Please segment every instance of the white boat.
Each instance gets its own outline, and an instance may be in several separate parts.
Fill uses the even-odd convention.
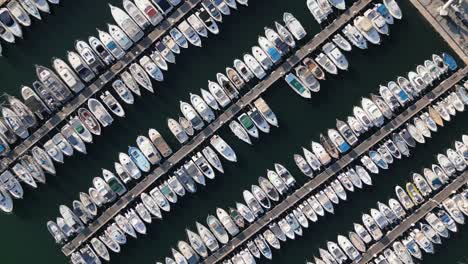
[[[109,91],[105,91],[100,97],[101,99],[108,108],[116,115],[120,117],[124,117],[125,116],[125,112],[122,106],[121,105]]]
[[[199,130],[201,130],[203,128],[204,124],[203,120],[191,105],[185,102],[180,101],[180,108],[182,113],[192,125],[194,129]]]
[[[254,78],[255,76],[254,74],[250,69],[242,60],[236,59],[234,61],[234,67],[241,76],[245,82],[248,82]]]
[[[170,204],[164,195],[163,195],[158,187],[156,187],[152,189],[149,194],[153,199],[160,209],[166,212],[170,212]]]
[[[162,73],[156,65],[150,61],[148,57],[142,57],[143,61],[140,60],[140,64],[142,62],[145,64],[141,66],[137,63],[133,63],[129,66],[129,70],[132,76],[138,84],[144,88],[154,94],[154,90],[150,79],[146,71],[151,74],[151,76],[157,80],[162,80]],[[145,67],[145,69],[142,68]]]
[[[400,241],[397,241],[392,244],[392,248],[395,253],[401,261],[405,264],[412,264],[414,263],[412,257],[406,248]]]
[[[268,123],[265,119],[261,114],[258,109],[257,109],[253,107],[247,113],[250,118],[258,129],[265,133],[269,133],[270,129],[270,127]]]
[[[358,164],[355,168],[355,170],[359,177],[362,181],[364,183],[367,185],[372,185],[372,179],[367,170],[363,167],[359,165]]]
[[[136,42],[141,39],[144,35],[144,33],[126,12],[119,8],[111,5],[112,4],[109,4],[110,10],[111,8],[111,13],[115,21],[119,26],[127,35],[132,41]]]
[[[88,143],[92,143],[93,139],[92,135],[88,129],[86,128],[78,117],[73,117],[70,121],[69,123],[71,127],[72,127],[74,131],[84,142]]]
[[[133,42],[122,29],[118,26],[112,24],[108,24],[108,30],[111,37],[117,42],[121,49],[125,50],[125,51],[129,49],[133,44]],[[125,55],[124,53],[122,56]]]
[[[234,100],[239,97],[239,93],[235,86],[231,83],[229,79],[222,73],[217,73],[216,76],[217,81],[220,86],[231,100]]]
[[[216,8],[224,15],[230,15],[230,9],[226,2],[223,0],[211,0],[211,1]]]
[[[264,69],[262,70],[268,71],[273,65],[273,63],[269,56],[259,47],[257,46],[253,46],[251,49],[252,54],[255,60],[254,63],[255,65],[255,61],[259,63],[259,65]],[[247,61],[244,55],[244,60],[249,66],[249,62],[247,58]],[[251,67],[252,71],[254,70]]]
[[[221,223],[215,216],[209,215],[208,215],[206,220],[208,227],[212,233],[218,240],[220,243],[225,244],[229,241],[229,236],[228,234]]]
[[[132,74],[127,71],[123,71],[120,75],[121,78],[123,82],[126,86],[129,89],[135,94],[139,96],[141,96],[141,92],[138,84],[132,75]]]
[[[215,177],[215,173],[209,162],[207,160],[200,152],[197,152],[193,157],[192,155],[192,160],[198,168],[203,174],[205,176],[210,179],[214,179]]]
[[[390,14],[396,19],[402,19],[402,14],[401,10],[399,6],[395,0],[384,0],[383,2],[384,4],[387,8]]]
[[[379,239],[382,238],[383,234],[381,230],[378,226],[374,220],[371,216],[367,214],[363,214],[362,216],[362,220],[363,224],[366,228],[369,233],[375,241],[381,240]]]
[[[32,148],[31,152],[34,159],[39,166],[47,172],[53,175],[55,175],[56,171],[55,167],[52,161],[50,156],[41,148],[37,146],[36,146]]]
[[[200,37],[194,29],[190,26],[188,22],[184,20],[178,26],[178,28],[181,32],[191,44],[196,46],[201,47],[202,45]]]
[[[283,20],[289,30],[296,39],[296,40],[300,40],[304,38],[307,34],[304,28],[301,24],[291,13],[285,12],[283,15]]]
[[[199,235],[192,231],[188,229],[186,229],[186,233],[191,246],[197,254],[204,258],[206,258],[208,255],[208,251],[206,246],[203,241],[203,240]]]
[[[237,137],[248,144],[252,144],[251,140],[248,133],[243,126],[239,124],[240,123],[235,120],[233,120],[229,123],[229,127],[231,130],[236,136]]]
[[[23,139],[29,137],[29,133],[28,129],[23,123],[16,113],[12,110],[11,109],[6,107],[2,107],[2,112],[3,120],[9,129],[15,134],[19,137]]]
[[[431,212],[429,212],[425,217],[426,222],[435,230],[438,234],[439,235],[444,238],[448,238],[449,236],[449,231],[445,225],[439,218],[438,216]]]
[[[203,154],[210,164],[215,168],[222,173],[224,173],[223,167],[221,162],[218,156],[214,150],[211,147],[207,146],[202,151]]]
[[[145,56],[141,57],[139,61],[139,65],[143,68],[150,77],[157,81],[163,82],[164,78],[163,74],[161,70],[153,60],[149,57],[145,55]],[[130,67],[130,71],[134,76],[135,80],[146,89],[152,92],[154,91],[153,87],[152,86],[151,81],[148,77],[148,76],[138,69],[135,73],[132,71],[132,66]]]
[[[269,181],[270,181],[280,194],[284,194],[287,193],[288,188],[286,184],[282,178],[274,171],[271,170],[267,170],[267,177]]]
[[[212,252],[216,251],[219,247],[219,244],[216,238],[210,230],[201,224],[197,222],[196,221],[196,225],[198,233],[203,242],[210,251]]]
[[[216,135],[214,135],[210,140],[210,144],[227,160],[232,162],[236,162],[237,161],[237,157],[234,151],[220,136]]]
[[[230,104],[231,100],[222,88],[217,82],[209,81],[208,82],[208,87],[211,94],[216,100],[217,102],[221,107],[225,107]]]
[[[333,36],[332,40],[334,44],[338,46],[341,50],[346,51],[351,51],[352,49],[352,47],[348,40],[345,39],[340,33],[337,33]]]
[[[136,141],[139,148],[143,154],[151,164],[156,165],[154,164],[159,164],[162,158],[160,154],[156,148],[148,138],[141,135],[137,137]]]
[[[63,153],[52,140],[49,140],[45,142],[43,146],[47,154],[55,161],[59,163],[63,163],[64,159]]]
[[[124,9],[137,24],[140,28],[144,30],[150,26],[151,24],[148,20],[147,18],[142,12],[135,4],[133,1],[127,0],[123,0],[122,5]]]
[[[323,53],[319,53],[319,54],[315,59],[316,62],[324,69],[329,73],[332,74],[336,75],[338,72],[337,66],[330,60],[330,58]]]
[[[71,66],[81,79],[85,82],[89,82],[93,79],[95,78],[95,74],[92,70],[76,52],[70,51],[71,52],[67,52],[67,57],[69,62]]]
[[[357,144],[358,140],[357,136],[354,133],[348,124],[345,122],[337,119],[336,122],[336,127],[337,129],[343,137],[348,143],[349,145],[353,146]]]
[[[328,165],[331,161],[331,157],[330,156],[326,151],[324,147],[320,144],[316,142],[312,141],[311,146],[312,146],[312,150],[315,155],[324,166]]]
[[[373,125],[377,127],[381,127],[384,123],[384,118],[383,114],[373,101],[369,99],[364,97],[361,101],[361,105],[367,115],[372,121]]]
[[[53,58],[53,66],[57,73],[61,78],[66,85],[74,92],[77,93],[81,91],[85,86],[76,73],[62,60],[57,58]]]
[[[73,148],[71,145],[64,137],[61,133],[57,133],[57,134],[53,136],[52,141],[63,154],[67,156],[72,156],[73,154]]]
[[[296,77],[297,76],[307,88],[313,92],[317,92],[320,91],[320,84],[315,77],[315,76],[309,69],[309,68],[302,65],[300,65],[295,68]]]
[[[234,85],[236,89],[240,90],[245,84],[244,80],[243,79],[239,74],[237,71],[232,68],[228,67],[226,67],[226,75],[230,82]]]
[[[334,214],[334,208],[332,203],[324,191],[320,191],[319,193],[315,194],[315,197],[320,204],[325,210],[326,211],[332,214]]]
[[[295,75],[291,73],[289,73],[285,76],[285,80],[294,92],[295,92],[299,95],[304,98],[311,98],[311,92],[301,80]]]
[[[190,93],[190,97],[191,103],[192,105],[204,120],[209,123],[215,119],[215,117],[214,113],[205,101],[198,95]]]
[[[175,120],[176,119],[169,118],[167,121],[167,122],[169,129],[179,142],[180,143],[182,144],[189,140],[189,138],[187,134],[180,124],[180,123]]]
[[[32,176],[21,163],[16,163],[11,169],[16,176],[17,177],[24,183],[26,183],[26,184],[34,189],[38,188],[37,187],[37,184],[33,177]]]
[[[188,16],[187,21],[191,27],[195,30],[198,35],[202,37],[208,37],[208,33],[207,28],[201,20],[196,14],[190,14],[192,15]],[[208,16],[209,18],[209,14],[207,14]]]
[[[350,24],[347,24],[342,31],[343,33],[353,45],[361,49],[366,49],[368,48],[366,39],[363,36],[356,27]]]
[[[15,36],[21,38],[23,37],[23,33],[21,27],[16,21],[13,17],[13,16],[7,8],[0,8],[0,21],[3,26],[5,26],[7,30],[11,32]]]
[[[180,48],[188,48],[188,42],[186,38],[178,28],[174,27],[169,31],[170,36],[179,48],[172,47],[172,49],[169,47],[173,52],[180,53]],[[167,41],[166,41],[165,45],[168,46]]]
[[[371,21],[373,26],[380,34],[389,35],[389,28],[384,17],[379,13],[373,9],[369,9],[364,12],[364,16],[365,16]]]
[[[343,263],[349,259],[347,257],[341,248],[334,242],[328,241],[327,243],[327,247],[328,251],[332,254],[333,258],[338,262],[336,263]]]
[[[39,20],[41,20],[42,19],[38,9],[37,7],[32,0],[20,0],[17,2],[19,2],[24,10],[30,15],[34,17]]]
[[[158,25],[164,18],[164,17],[161,11],[156,7],[148,0],[134,0],[135,4],[140,10],[151,24],[154,26]]]
[[[215,20],[204,8],[200,8],[199,10],[195,12],[195,14],[207,29],[213,34],[217,35],[219,32],[219,28]]]
[[[217,208],[216,210],[216,214],[218,218],[228,233],[232,236],[233,236],[237,235],[240,231],[238,227],[235,223],[234,221],[225,210],[221,208]]]
[[[219,22],[222,22],[222,15],[215,5],[209,0],[202,0],[202,3],[201,3],[204,9],[209,12],[210,16],[214,19]]]
[[[134,102],[134,96],[122,80],[118,79],[112,83],[112,86],[115,91],[124,102],[128,104],[133,104]]]
[[[119,161],[120,163],[131,178],[135,179],[139,179],[141,176],[141,172],[136,165],[132,160],[127,154],[121,152],[120,154],[119,152]]]
[[[110,261],[110,255],[105,244],[99,239],[95,237],[90,240],[90,243],[93,249],[97,254],[99,257],[103,259],[103,260]]]
[[[259,110],[262,115],[270,125],[272,125],[278,127],[278,121],[276,116],[274,113],[264,100],[261,97],[254,101],[254,106]]]
[[[339,151],[341,153],[345,153],[350,150],[351,147],[350,146],[344,139],[338,131],[334,129],[329,129],[327,132],[329,137],[334,145]]]
[[[372,23],[367,17],[363,16],[358,16],[358,17],[354,19],[354,25],[362,34],[368,41],[374,44],[380,44],[381,40],[380,36],[376,29],[373,27]]]
[[[296,44],[293,36],[286,27],[277,22],[275,22],[275,26],[278,33],[283,41],[284,42],[289,46],[292,48],[296,46]]]
[[[105,65],[104,64],[101,60],[94,52],[90,46],[84,41],[80,40],[75,41],[75,49],[80,55],[83,60],[90,68],[93,72],[97,74],[103,69]]]
[[[442,203],[443,208],[446,210],[455,222],[462,225],[465,223],[465,219],[464,215],[458,207],[457,205],[452,198],[446,198]]]
[[[347,70],[349,66],[349,64],[347,60],[343,54],[341,52],[333,43],[329,42],[327,42],[322,48],[323,52],[328,56],[339,69],[343,70]]]
[[[310,12],[313,16],[316,21],[320,24],[327,19],[327,14],[324,13],[318,4],[316,0],[307,0],[307,6]]]
[[[332,6],[333,5],[336,8],[340,10],[345,10],[346,6],[346,4],[344,0],[328,0]]]
[[[216,99],[215,98],[211,93],[202,88],[199,90],[201,91],[201,95],[204,101],[214,110],[218,110],[220,109]]]
[[[23,8],[16,0],[12,0],[7,3],[6,6],[15,19],[23,26],[28,27],[31,25],[31,20],[28,14]]]
[[[122,245],[126,244],[127,240],[125,235],[120,229],[117,225],[118,224],[113,223],[105,230],[105,234],[107,234],[110,239],[119,244]]]
[[[103,43],[105,49],[112,54],[112,55],[115,59],[119,59],[123,57],[125,54],[124,50],[120,47],[120,43],[113,39],[113,37],[108,33],[97,29],[100,41]]]

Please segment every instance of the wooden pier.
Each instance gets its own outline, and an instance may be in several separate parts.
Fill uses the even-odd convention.
[[[337,19],[319,33],[314,36],[310,41],[292,55],[267,77],[255,86],[235,103],[230,106],[226,111],[199,133],[164,162],[161,166],[157,168],[118,200],[115,204],[110,207],[100,216],[72,240],[61,248],[64,255],[68,256],[94,235],[111,220],[123,209],[133,202],[139,195],[150,187],[158,180],[172,170],[190,154],[203,144],[206,140],[216,133],[220,128],[238,114],[243,108],[251,103],[269,89],[272,84],[279,80],[296,65],[312,52],[313,52],[345,25],[358,13],[374,0],[358,0],[355,4],[348,9]]]
[[[399,225],[389,232],[382,238],[373,245],[363,254],[362,259],[358,262],[354,262],[361,264],[370,263],[371,260],[384,250],[390,246],[393,242],[399,238],[406,232],[413,227],[418,222],[426,216],[426,214],[430,212],[439,206],[443,201],[449,197],[455,192],[464,186],[468,181],[468,171],[466,171],[455,180],[447,186],[433,198],[430,199],[416,210],[413,214],[402,221]]]
[[[454,74],[416,102],[370,137],[334,163],[313,179],[308,182],[256,221],[231,240],[225,245],[203,261],[202,263],[207,264],[217,263],[221,261],[236,250],[237,248],[245,243],[267,227],[271,223],[300,203],[321,186],[335,176],[354,161],[384,139],[430,104],[464,78],[468,72],[468,65]]]
[[[123,58],[119,60],[111,67],[103,73],[92,83],[74,98],[70,101],[66,103],[62,109],[51,117],[26,139],[12,150],[9,154],[0,161],[0,172],[8,169],[17,159],[25,154],[48,134],[57,129],[57,126],[63,122],[89,99],[101,90],[111,81],[115,78],[143,52],[147,49],[151,47],[154,42],[164,35],[176,24],[183,18],[195,7],[202,1],[200,0],[187,0],[150,32],[131,48]]]

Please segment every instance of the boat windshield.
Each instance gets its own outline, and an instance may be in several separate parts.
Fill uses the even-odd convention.
[[[14,26],[15,22],[14,21],[10,15],[7,11],[3,11],[5,12],[0,13],[0,21],[8,27],[10,27]]]

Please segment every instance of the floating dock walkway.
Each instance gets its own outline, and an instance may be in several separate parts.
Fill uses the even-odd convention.
[[[440,192],[436,196],[429,200],[420,207],[410,216],[403,221],[395,228],[391,231],[386,234],[383,238],[378,241],[366,251],[363,255],[361,260],[355,263],[361,264],[370,263],[370,261],[385,249],[389,247],[396,240],[400,237],[422,219],[430,212],[439,206],[443,201],[449,197],[456,191],[463,187],[468,181],[468,171],[466,171],[455,180],[447,186]]]
[[[225,245],[203,261],[202,263],[207,264],[217,263],[221,261],[265,228],[272,222],[292,208],[296,206],[318,188],[335,176],[359,157],[364,154],[371,148],[389,135],[413,117],[422,110],[431,104],[431,102],[446,92],[465,77],[468,72],[468,65],[454,74],[420,99],[418,101],[388,123],[366,140],[334,163],[318,175],[296,191],[244,230]]]
[[[106,86],[109,82],[113,80],[144,51],[152,46],[154,42],[164,35],[176,24],[183,18],[195,7],[202,1],[200,0],[186,0],[181,6],[177,8],[164,20],[131,48],[123,58],[119,60],[103,73],[92,83],[74,98],[63,106],[63,108],[52,116],[25,140],[17,146],[5,157],[0,162],[0,172],[8,169],[17,159],[25,154],[47,135],[56,129],[58,125],[63,122],[89,99]],[[2,0],[0,1],[1,6]]]
[[[271,85],[280,79],[296,65],[326,41],[360,12],[374,0],[358,0],[349,8],[341,14],[339,18],[334,21],[320,32],[314,36],[315,37],[298,50],[262,81],[255,86],[241,98],[229,107],[219,117],[200,132],[190,141],[183,146],[151,173],[119,199],[115,204],[110,207],[100,216],[72,240],[61,248],[65,256],[69,256],[77,249],[117,215],[122,209],[127,207],[137,197],[155,183],[159,179],[170,171],[174,169],[176,165],[183,160],[200,146],[219,129],[239,113],[243,108],[251,103],[271,87]],[[191,1],[193,5],[199,1]]]

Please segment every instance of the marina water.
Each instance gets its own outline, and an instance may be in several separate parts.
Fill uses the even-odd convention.
[[[195,221],[204,222],[207,214],[214,214],[216,207],[226,208],[241,199],[242,189],[248,189],[277,162],[286,166],[301,184],[307,180],[295,166],[292,156],[330,127],[334,127],[336,118],[344,119],[362,97],[378,91],[378,86],[406,73],[435,53],[451,50],[406,0],[399,0],[405,18],[391,27],[389,37],[379,46],[372,46],[365,51],[355,49],[346,55],[350,63],[350,70],[335,77],[328,75],[327,80],[321,83],[321,91],[310,100],[305,100],[294,94],[284,81],[277,82],[263,97],[278,116],[280,127],[272,129],[271,134],[263,135],[250,146],[235,138],[226,125],[219,133],[236,151],[239,160],[236,164],[224,162],[225,174],[219,174],[215,181],[210,181],[194,195],[187,195],[160,221],[153,221],[146,236],[130,241],[119,256],[112,256],[112,263],[153,263],[164,258],[179,240],[186,240],[185,227],[195,231]],[[43,263],[56,264],[68,262],[45,228],[46,221],[57,217],[59,204],[70,205],[80,192],[89,188],[92,178],[101,174],[101,168],[112,168],[119,152],[124,152],[129,145],[136,145],[135,140],[138,135],[147,133],[148,128],[157,128],[174,149],[179,147],[166,125],[166,118],[179,116],[179,100],[189,101],[189,92],[199,92],[199,88],[207,88],[207,80],[215,80],[216,72],[222,72],[253,45],[265,26],[272,27],[275,20],[280,21],[284,11],[293,13],[305,27],[308,33],[308,39],[321,30],[307,9],[305,0],[251,0],[248,7],[241,7],[230,16],[223,19],[220,34],[203,40],[203,47],[184,50],[165,76],[165,81],[156,85],[154,95],[144,92],[144,96],[137,98],[134,105],[126,106],[126,119],[118,119],[88,146],[88,155],[77,154],[58,167],[57,177],[47,177],[47,184],[34,191],[26,191],[24,200],[15,200],[14,215],[0,215],[1,245],[1,263]],[[30,85],[35,77],[34,64],[50,65],[52,57],[65,57],[67,50],[72,48],[76,39],[85,39],[96,34],[95,28],[104,29],[112,19],[107,4],[121,5],[121,0],[100,1],[92,0],[63,0],[60,6],[52,9],[53,14],[45,16],[25,32],[24,40],[13,46],[4,47],[5,57],[0,59],[1,91],[18,96],[20,84]],[[307,258],[311,259],[327,241],[336,239],[336,235],[350,229],[353,222],[358,222],[363,211],[376,206],[377,200],[387,200],[393,193],[393,187],[408,180],[412,172],[420,172],[422,168],[435,162],[435,155],[468,131],[468,114],[462,113],[438,132],[424,145],[419,145],[413,150],[411,158],[399,161],[399,165],[375,177],[374,187],[360,190],[336,210],[335,215],[328,215],[306,231],[303,238],[283,244],[280,252],[274,251],[272,263],[304,263]],[[468,262],[468,231],[464,227],[438,248],[435,255],[425,255],[424,263],[464,263]]]

